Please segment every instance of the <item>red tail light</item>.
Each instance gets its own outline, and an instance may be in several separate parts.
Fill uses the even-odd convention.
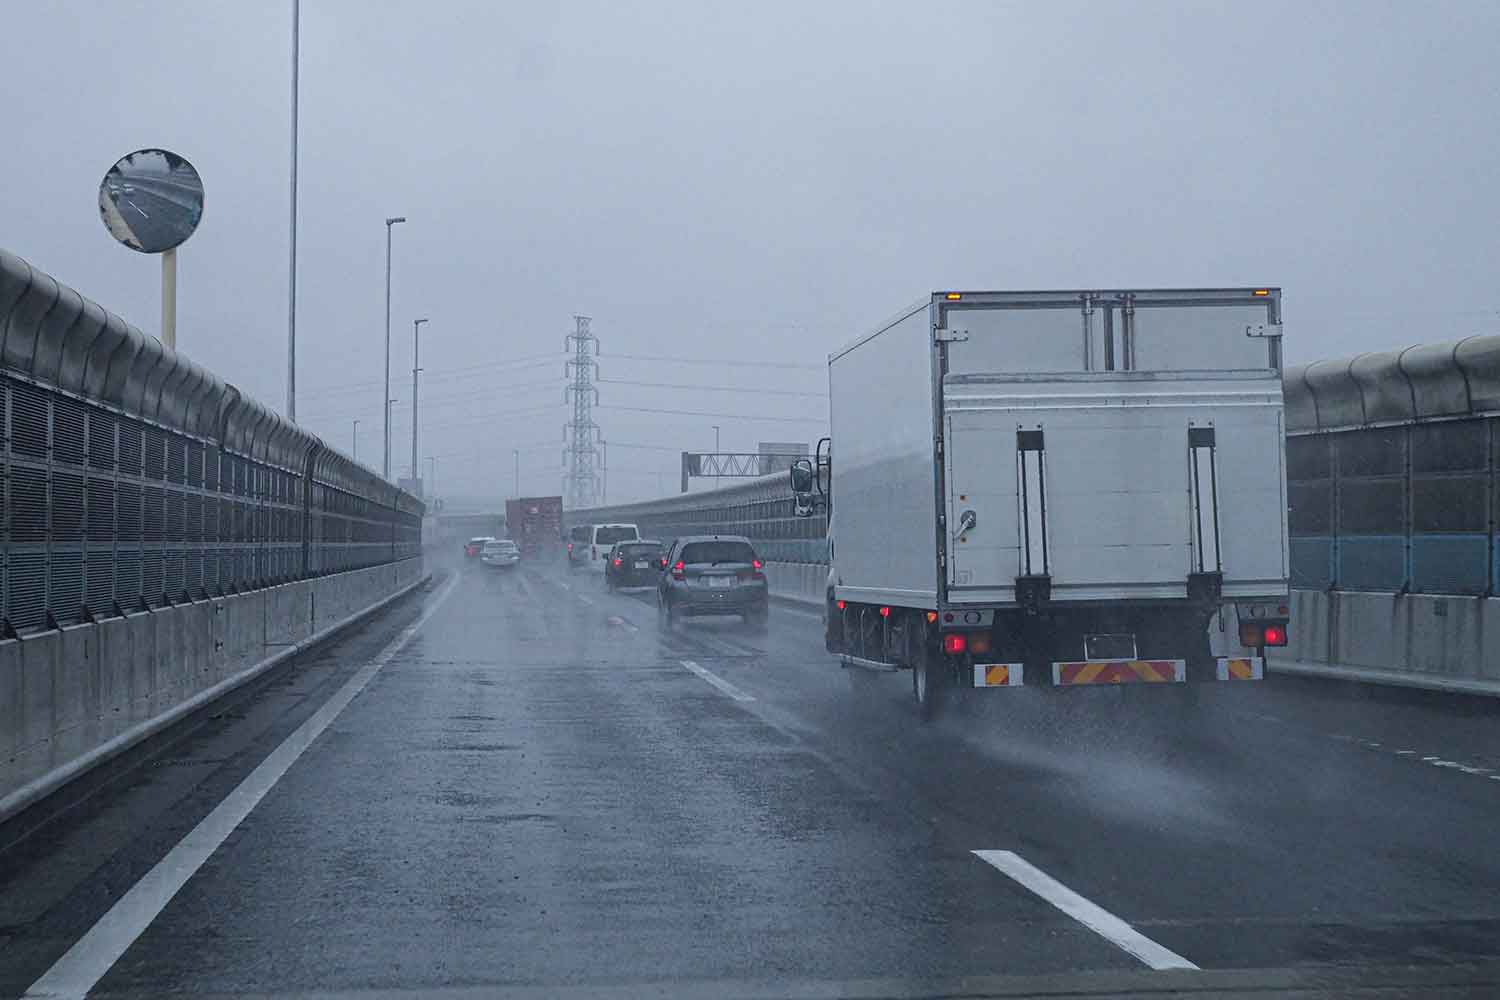
[[[837,609],[843,611],[846,607],[846,602],[843,600],[838,600],[836,603]]]
[[[1264,631],[1264,637],[1265,645],[1270,646],[1285,646],[1287,643],[1287,631],[1285,626],[1279,625],[1267,625]]]
[[[660,562],[663,569],[667,567],[668,563],[666,557],[661,557]]]
[[[618,567],[622,566],[623,561],[619,558],[613,559],[613,565],[618,568]]]
[[[685,578],[685,562],[679,560],[672,568],[672,574],[675,579],[682,580]]]
[[[960,655],[967,651],[967,636],[962,633],[948,633],[943,636],[943,651],[950,655]]]
[[[890,616],[891,608],[883,606],[879,609],[879,613],[881,617],[887,618]]]
[[[574,547],[572,541],[567,544],[567,550],[570,554],[572,552]]]
[[[757,558],[752,560],[752,566],[754,570],[759,571],[763,569],[763,562]]]

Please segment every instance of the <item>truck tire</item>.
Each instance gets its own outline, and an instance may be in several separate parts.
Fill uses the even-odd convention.
[[[925,626],[919,624],[910,644],[912,682],[918,717],[923,721],[929,721],[938,714],[948,671],[947,664],[940,662],[932,643],[925,638]]]

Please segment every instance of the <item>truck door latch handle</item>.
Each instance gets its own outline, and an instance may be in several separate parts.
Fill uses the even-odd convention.
[[[976,512],[972,509],[967,509],[960,514],[959,526],[954,539],[961,539],[966,533],[977,525],[977,517]]]

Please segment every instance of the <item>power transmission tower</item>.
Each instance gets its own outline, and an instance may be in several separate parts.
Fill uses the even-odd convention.
[[[575,331],[565,338],[565,350],[573,351],[573,358],[565,362],[565,375],[571,382],[565,388],[565,399],[573,403],[573,420],[564,426],[564,491],[569,509],[592,508],[598,501],[599,429],[592,417],[592,408],[598,401],[598,391],[592,382],[599,372],[597,364],[598,340],[589,330],[590,317],[575,315]]]

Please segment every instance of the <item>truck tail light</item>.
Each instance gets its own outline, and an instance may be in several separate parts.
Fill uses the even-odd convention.
[[[615,558],[613,561],[613,565],[618,568],[622,566],[623,560],[619,558]]]
[[[1278,647],[1287,645],[1287,630],[1285,625],[1267,625],[1264,630],[1264,644],[1268,646],[1276,646]]]
[[[968,647],[968,640],[966,635],[962,633],[948,633],[943,636],[943,651],[949,655],[960,655],[966,652]]]
[[[891,610],[888,606],[883,606],[879,610],[880,617],[887,618],[890,616]]]
[[[685,579],[685,561],[678,561],[672,568],[672,574],[674,579],[681,580]]]

